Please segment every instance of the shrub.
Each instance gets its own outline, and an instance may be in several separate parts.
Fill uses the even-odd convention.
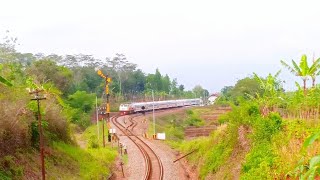
[[[107,177],[110,173],[110,166],[114,160],[117,154],[116,151],[111,150],[107,148],[90,149],[86,150],[81,149],[64,143],[62,142],[55,142],[53,145],[55,149],[66,155],[76,161],[79,166],[79,174],[82,179],[103,179],[103,177]]]
[[[274,160],[275,156],[272,150],[270,143],[260,143],[256,145],[255,145],[246,156],[246,162],[243,164],[242,169],[242,174],[241,179],[272,179],[271,175],[270,174],[272,165],[273,165]]]
[[[276,113],[270,113],[268,117],[266,118],[258,117],[254,123],[253,125],[254,131],[253,137],[255,141],[260,142],[265,141],[269,141],[269,143],[271,139],[273,134],[274,134],[280,130],[282,125],[282,120],[280,116]]]
[[[15,150],[19,148],[28,147],[30,144],[29,125],[32,120],[33,116],[30,112],[25,109],[26,104],[29,100],[26,98],[25,94],[27,93],[18,88],[14,90],[5,89],[1,89],[5,91],[2,93],[7,95],[3,96],[0,96],[0,106],[4,108],[0,108],[0,150],[0,157],[5,155],[14,154]]]
[[[203,120],[199,117],[198,113],[196,113],[190,109],[185,112],[188,114],[188,117],[186,121],[185,122],[186,125],[189,126],[203,126],[205,124]]]

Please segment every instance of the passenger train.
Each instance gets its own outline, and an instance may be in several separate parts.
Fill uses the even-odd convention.
[[[131,114],[139,112],[143,112],[153,110],[153,105],[155,110],[171,108],[187,106],[193,106],[200,105],[202,104],[202,100],[199,98],[197,99],[190,99],[172,100],[164,101],[144,102],[135,102],[131,103],[121,104],[119,108],[120,115],[124,115]]]

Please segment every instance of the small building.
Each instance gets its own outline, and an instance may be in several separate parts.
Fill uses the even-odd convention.
[[[215,93],[211,94],[208,98],[208,104],[210,105],[214,104],[215,100],[219,97],[219,94],[218,93]]]

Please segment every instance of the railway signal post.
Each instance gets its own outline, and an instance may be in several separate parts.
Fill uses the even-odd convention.
[[[43,132],[41,118],[40,105],[40,101],[46,99],[45,97],[41,97],[39,93],[43,91],[42,89],[35,89],[37,90],[30,91],[29,94],[34,94],[34,98],[30,99],[37,101],[38,114],[37,117],[38,122],[39,136],[40,155],[41,163],[42,175],[42,179],[45,180],[45,172],[44,155],[44,149],[43,136]]]
[[[97,74],[101,77],[105,79],[106,83],[105,91],[107,99],[106,107],[106,111],[104,112],[106,112],[107,126],[110,127],[110,111],[109,96],[110,96],[109,91],[109,83],[112,81],[111,78],[106,75],[104,75],[100,69],[97,72]],[[105,148],[105,138],[103,133],[103,145]],[[104,129],[104,124],[103,127]],[[103,120],[104,122],[104,119]]]

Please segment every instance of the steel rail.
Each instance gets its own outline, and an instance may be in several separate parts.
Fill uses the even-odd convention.
[[[111,118],[111,119],[114,125],[128,137],[138,148],[142,154],[146,165],[146,170],[144,179],[146,180],[151,179],[152,175],[152,170],[153,170],[151,157],[147,151],[148,151],[153,154],[152,155],[156,157],[157,163],[159,167],[159,179],[162,180],[163,178],[163,166],[161,161],[159,157],[152,149],[152,148],[141,139],[137,136],[131,131],[127,128],[125,127],[117,121],[118,117],[119,116],[115,116]],[[128,118],[132,121],[135,121],[132,119],[139,116],[134,116],[133,118],[132,116]],[[135,138],[141,142],[142,144],[137,143],[137,141],[132,138]],[[133,126],[132,130],[134,128]]]

